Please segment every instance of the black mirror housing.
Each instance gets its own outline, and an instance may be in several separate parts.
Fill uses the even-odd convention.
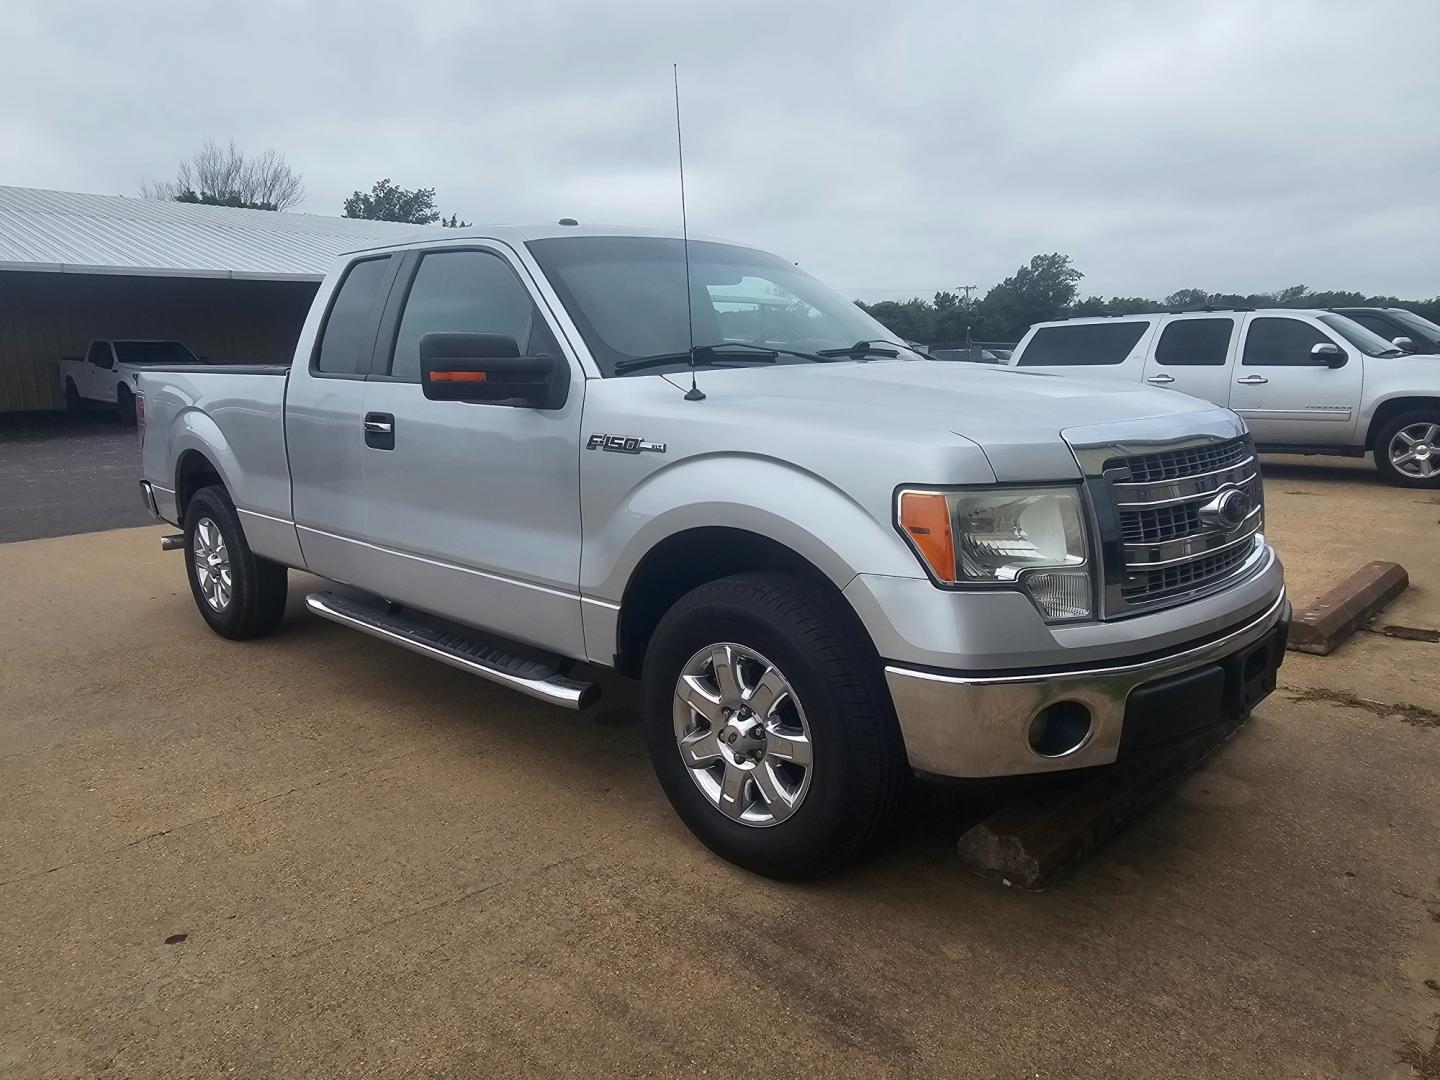
[[[419,340],[420,376],[423,395],[432,400],[490,403],[545,409],[558,409],[565,403],[569,387],[568,368],[560,357],[549,355],[521,356],[515,339],[505,335],[464,332],[460,333],[426,333]]]
[[[1348,361],[1347,355],[1338,345],[1331,343],[1316,343],[1312,348],[1310,354],[1314,362],[1323,364],[1332,369],[1342,368]]]

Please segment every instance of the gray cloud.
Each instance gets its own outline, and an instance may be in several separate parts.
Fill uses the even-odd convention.
[[[681,63],[692,228],[782,251],[854,296],[909,295],[962,284],[990,285],[1035,251],[1064,250],[1086,274],[1084,292],[1152,296],[1189,286],[1246,291],[1296,283],[1416,296],[1440,294],[1440,144],[1433,121],[1440,76],[1429,55],[1440,35],[1440,5],[1427,3],[1219,2],[968,4],[927,0],[876,3],[539,0],[528,5],[425,0],[414,4],[259,2],[243,5],[25,0],[8,15],[10,47],[0,78],[0,183],[134,194],[143,175],[170,176],[178,159],[210,137],[284,150],[307,181],[306,211],[335,214],[348,192],[386,174],[405,186],[436,186],[441,207],[476,221],[581,220],[673,225],[678,219],[669,63]]]

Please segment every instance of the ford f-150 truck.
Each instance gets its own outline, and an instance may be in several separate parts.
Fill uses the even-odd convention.
[[[115,405],[121,421],[132,426],[135,422],[135,389],[141,368],[157,364],[194,364],[200,362],[188,348],[179,341],[143,339],[96,339],[91,341],[84,357],[63,357],[59,366],[60,389],[64,395],[68,412],[80,412],[87,402],[101,402]]]
[[[741,245],[693,240],[686,242],[663,231],[554,227],[471,229],[357,252],[339,260],[320,288],[290,367],[157,367],[140,374],[144,499],[157,516],[176,525],[198,611],[218,634],[241,639],[274,631],[283,616],[289,567],[349,586],[306,596],[308,611],[566,708],[588,705],[598,667],[639,677],[646,739],[659,782],[681,818],[714,851],[774,877],[818,875],[855,856],[883,832],[911,775],[989,777],[1105,766],[1130,750],[1243,714],[1274,687],[1290,619],[1279,560],[1264,538],[1261,482],[1247,429],[1234,413],[1170,391],[928,360],[791,262]]]

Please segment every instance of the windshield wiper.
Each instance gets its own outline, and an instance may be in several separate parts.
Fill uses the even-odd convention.
[[[930,359],[926,354],[911,346],[897,342],[887,341],[868,341],[862,340],[849,347],[817,350],[817,356],[829,359],[847,358],[859,360],[872,356],[891,358],[898,357],[898,349],[904,348],[926,359]]]
[[[715,344],[695,346],[692,353],[683,351],[623,359],[616,362],[613,373],[618,374],[674,363],[690,363],[693,358],[695,366],[713,366],[725,362],[739,362],[774,363],[780,355],[794,356],[813,361],[818,360],[817,355],[799,351],[740,342],[724,342]]]

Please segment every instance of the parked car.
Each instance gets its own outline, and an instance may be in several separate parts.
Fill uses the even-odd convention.
[[[595,667],[640,677],[646,742],[660,783],[682,820],[718,854],[766,875],[817,875],[855,856],[885,832],[911,770],[953,778],[1043,773],[1109,764],[1131,749],[1241,714],[1273,689],[1290,619],[1280,563],[1265,539],[1259,469],[1242,423],[1230,411],[1140,385],[1038,379],[1000,367],[931,362],[788,260],[724,242],[689,243],[669,234],[563,227],[453,231],[342,258],[320,286],[290,367],[151,367],[140,374],[144,498],[154,513],[184,530],[165,545],[181,548],[198,612],[215,632],[234,639],[266,634],[280,623],[292,566],[364,591],[309,594],[310,612],[558,705],[580,709],[596,696]],[[724,338],[719,313],[738,288],[786,302],[761,339]]]
[[[1071,376],[1095,376],[1161,386],[1229,407],[1245,419],[1261,451],[1360,456],[1371,450],[1379,472],[1393,484],[1415,487],[1440,487],[1440,355],[1409,355],[1348,317],[1317,309],[1214,310],[1064,320],[1035,324],[1025,336],[1008,363],[1018,368]]]
[[[193,364],[201,362],[183,343],[171,340],[128,339],[94,339],[90,344],[84,357],[63,357],[59,366],[60,387],[65,397],[67,411],[80,412],[90,401],[116,405],[121,421],[135,424],[135,388],[140,369],[157,364]]]
[[[1329,309],[1351,319],[1408,353],[1440,354],[1440,325],[1406,309],[1396,308],[1345,307]]]

